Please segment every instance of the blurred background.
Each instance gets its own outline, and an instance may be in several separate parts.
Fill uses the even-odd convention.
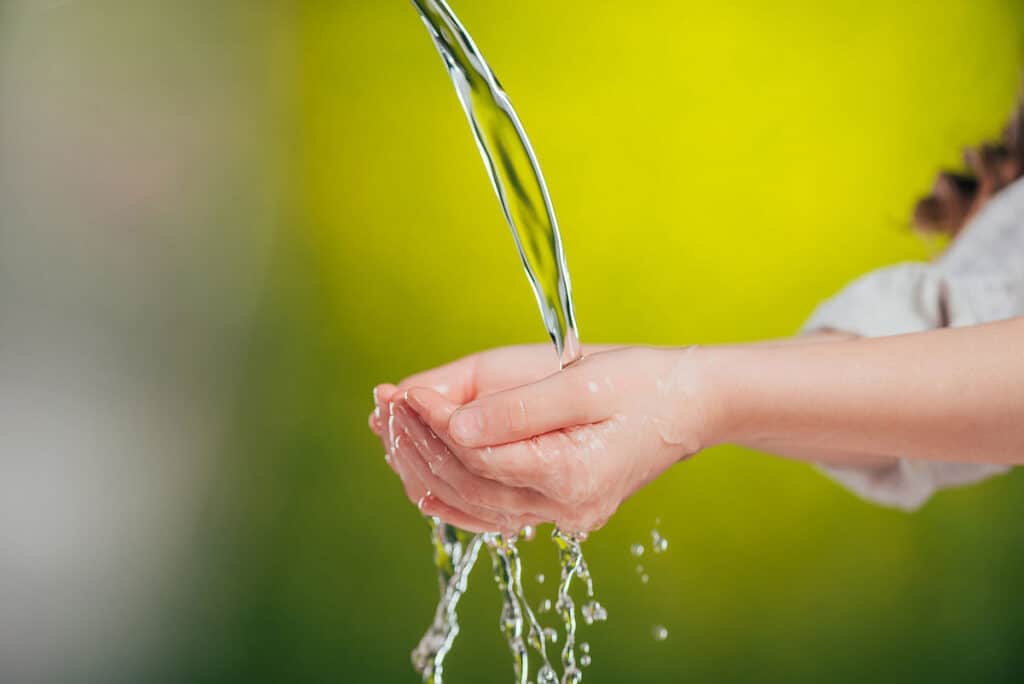
[[[198,2],[4,0],[0,8],[0,677],[6,682],[415,682],[408,655],[432,616],[437,593],[426,524],[404,497],[366,423],[372,386],[489,346],[545,340],[538,313],[450,82],[412,6],[405,1]],[[1024,51],[1024,7],[1017,0],[645,3],[467,0],[453,3],[519,109],[538,154],[560,217],[584,342],[713,343],[789,335],[821,300],[864,271],[896,261],[927,259],[942,248],[910,232],[908,211],[941,166],[959,166],[960,148],[996,134],[1015,103]],[[580,629],[593,648],[587,682],[1018,681],[1023,676],[1024,482],[1017,474],[940,495],[914,516],[864,504],[807,467],[735,448],[717,448],[671,471],[628,503],[585,547],[609,622]],[[497,628],[500,599],[482,561],[463,605],[463,630],[446,669],[451,683],[511,680],[510,658]],[[551,597],[555,551],[542,535],[523,548],[530,601]],[[657,517],[669,552],[643,559],[651,582],[641,584],[629,544],[646,541]],[[668,628],[667,641],[651,638],[654,624]]]

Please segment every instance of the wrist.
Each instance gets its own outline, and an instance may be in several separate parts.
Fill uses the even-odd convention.
[[[695,346],[671,349],[672,361],[670,379],[672,390],[671,406],[675,421],[685,433],[691,436],[692,444],[687,444],[685,456],[730,440],[732,432],[732,392],[729,388],[724,373],[725,365],[720,348]]]
[[[677,350],[676,377],[686,379],[676,383],[680,390],[676,409],[679,416],[695,416],[698,423],[696,430],[700,450],[724,443],[737,441],[744,428],[749,422],[749,411],[742,400],[744,393],[736,380],[743,375],[736,369],[741,360],[739,350],[722,347],[705,347],[693,346]]]

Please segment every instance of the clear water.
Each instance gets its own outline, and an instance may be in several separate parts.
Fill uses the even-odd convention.
[[[541,169],[522,125],[507,95],[471,38],[444,0],[411,0],[419,11],[453,81],[457,94],[465,112],[505,218],[510,228],[548,331],[564,366],[578,360],[580,351],[569,276],[556,217]]]
[[[581,354],[567,266],[555,214],[541,169],[522,125],[506,93],[468,33],[444,0],[411,0],[419,12],[453,82],[505,218],[509,226],[547,330],[563,368],[579,359]],[[530,651],[538,656],[536,683],[553,684],[559,681],[547,652],[547,645],[557,643],[558,632],[540,625],[523,592],[517,539],[494,534],[471,537],[435,519],[432,525],[441,595],[434,621],[412,655],[413,664],[427,682],[442,683],[445,659],[459,630],[457,604],[466,589],[467,579],[482,545],[491,555],[495,580],[503,599],[500,626],[512,654],[516,682],[525,684],[530,678]],[[592,580],[582,552],[581,537],[556,530],[551,534],[557,548],[561,573],[554,609],[560,617],[565,635],[560,654],[563,684],[583,681],[575,656],[576,611],[571,591],[575,579],[585,582],[589,598],[593,596]],[[583,606],[586,623],[606,619],[608,613],[593,599]],[[550,600],[543,601],[538,612],[551,610]]]

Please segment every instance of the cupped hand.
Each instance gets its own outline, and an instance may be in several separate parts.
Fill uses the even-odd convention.
[[[585,532],[600,527],[628,497],[674,463],[699,451],[709,440],[709,403],[692,349],[619,348],[592,354],[570,367],[524,385],[478,395],[463,406],[429,387],[412,386],[383,401],[390,411],[391,436],[407,436],[417,449],[392,444],[391,457],[411,499],[418,494],[424,512],[461,526],[455,516],[467,517],[472,524],[517,526],[544,519],[572,532]]]
[[[444,518],[447,522],[470,531],[506,531],[541,521],[536,516],[516,515],[490,507],[472,505],[445,484],[437,482],[426,463],[436,463],[439,456],[433,452],[445,448],[428,429],[410,419],[409,407],[404,398],[405,392],[413,387],[427,388],[438,394],[455,407],[491,393],[533,382],[558,370],[558,359],[549,343],[503,347],[474,354],[445,365],[410,376],[397,385],[381,384],[374,389],[375,408],[369,418],[370,427],[382,440],[388,464],[401,477],[407,496],[427,514]],[[445,469],[449,477],[455,477],[450,469]],[[429,459],[424,461],[420,451]]]

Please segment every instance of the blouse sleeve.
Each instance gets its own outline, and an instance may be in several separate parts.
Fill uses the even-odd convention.
[[[957,312],[950,312],[951,294],[962,296],[971,292],[969,283],[953,282],[930,264],[905,263],[875,271],[852,282],[832,298],[819,305],[801,331],[805,333],[830,330],[868,337],[875,337],[925,331],[949,325],[951,317]],[[866,500],[911,511],[918,508],[935,492],[943,488],[972,483],[1009,470],[1008,466],[900,458],[893,466],[882,469],[844,466],[820,465],[820,469],[831,478]]]

